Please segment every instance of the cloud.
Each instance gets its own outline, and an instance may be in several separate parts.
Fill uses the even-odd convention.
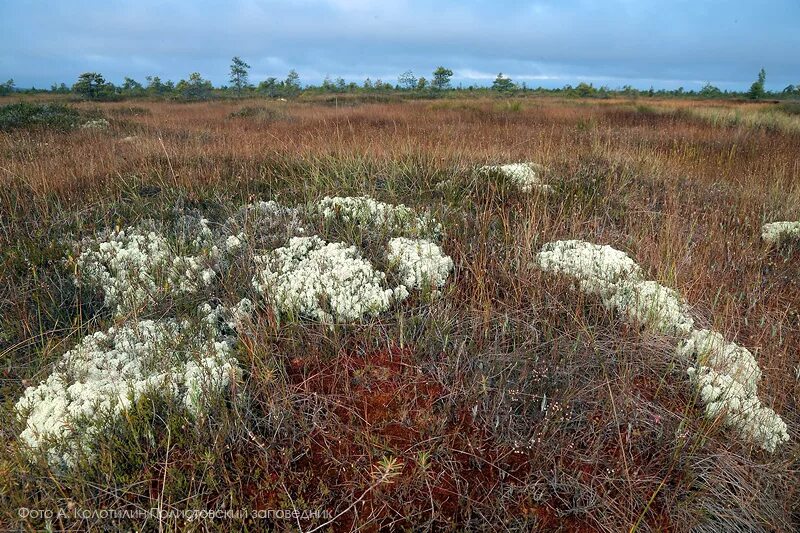
[[[461,69],[454,72],[455,76],[461,79],[481,81],[494,81],[499,73],[485,72],[469,69]],[[518,82],[527,81],[564,80],[562,76],[555,75],[512,73],[507,72],[502,75]]]
[[[757,3],[734,0],[727,1],[583,0],[540,1],[502,0],[459,0],[378,2],[367,0],[224,1],[86,0],[74,2],[7,2],[0,4],[0,72],[24,85],[74,80],[81,71],[100,70],[111,80],[120,81],[125,75],[140,79],[149,74],[176,79],[196,70],[217,83],[225,83],[231,56],[240,55],[253,66],[252,80],[269,75],[280,77],[295,67],[306,81],[318,81],[327,74],[353,80],[365,76],[392,80],[408,68],[426,76],[440,63],[454,69],[457,81],[468,83],[489,82],[501,71],[518,80],[553,85],[586,81],[616,85],[699,86],[701,80],[739,89],[748,86],[761,66],[767,68],[767,86],[777,88],[799,82],[800,58],[786,51],[800,48],[800,34],[794,26],[800,18],[800,4],[794,0],[773,0]]]

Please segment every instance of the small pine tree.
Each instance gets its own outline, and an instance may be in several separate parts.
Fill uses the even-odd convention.
[[[285,89],[288,96],[294,96],[300,92],[301,88],[299,79],[299,75],[293,68],[288,74],[284,84]]]
[[[574,92],[580,97],[585,98],[592,97],[596,95],[596,88],[594,88],[592,84],[588,84],[584,82],[580,82],[576,88],[575,86]]]
[[[126,96],[141,96],[144,92],[144,87],[140,83],[133,79],[129,77],[125,77],[123,83],[121,87],[122,94]]]
[[[157,95],[162,95],[165,91],[165,86],[162,82],[159,76],[146,76],[146,80],[147,84],[146,89],[147,93]]]
[[[748,97],[755,100],[765,97],[765,85],[766,73],[764,68],[761,68],[758,75],[758,79],[752,84],[750,89],[748,93]]]
[[[508,77],[503,75],[502,73],[499,73],[492,85],[492,90],[503,93],[509,93],[516,89],[516,87],[512,80]]]
[[[236,90],[238,96],[241,96],[242,89],[247,87],[249,85],[248,78],[249,69],[252,68],[247,63],[237,56],[232,59],[232,62],[230,68],[230,82]]]
[[[0,85],[0,95],[6,95],[14,92],[15,88],[15,83],[13,79],[9,79],[4,83]]]
[[[263,93],[270,97],[274,97],[278,95],[279,89],[278,79],[274,77],[270,77],[265,80],[259,83],[258,90]]]
[[[80,75],[77,81],[72,88],[74,92],[90,100],[101,100],[110,90],[113,94],[113,86],[107,83],[101,74],[93,72],[88,72]]]
[[[213,87],[210,81],[203,79],[199,72],[191,73],[188,80],[180,80],[175,89],[179,92],[181,97],[186,100],[205,100],[210,98]]]
[[[702,88],[699,93],[700,97],[712,98],[716,98],[722,96],[722,91],[718,88],[709,82],[707,82]]]
[[[433,79],[431,83],[437,90],[442,90],[446,89],[450,87],[450,80],[453,75],[453,71],[442,66],[440,66],[433,72]]]
[[[398,84],[404,89],[411,90],[417,87],[418,80],[410,69],[399,76],[398,80]]]

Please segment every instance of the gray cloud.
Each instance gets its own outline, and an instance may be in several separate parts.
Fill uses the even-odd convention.
[[[0,7],[0,77],[13,77],[20,86],[44,86],[56,81],[72,82],[80,72],[96,69],[117,83],[126,75],[142,80],[149,73],[176,80],[195,70],[217,83],[225,83],[230,57],[240,55],[252,65],[252,82],[270,75],[281,77],[291,68],[296,68],[304,80],[317,82],[327,74],[356,80],[368,76],[393,82],[399,73],[410,68],[425,76],[441,63],[455,70],[462,83],[484,83],[499,70],[530,85],[556,86],[583,81],[619,86],[628,83],[639,86],[695,87],[707,81],[729,88],[745,88],[764,65],[771,89],[800,82],[800,55],[794,53],[800,46],[800,4],[794,0],[775,0],[758,3],[736,0],[724,1],[572,0],[542,2],[461,0],[375,2],[367,0],[233,1],[180,2],[143,0],[136,2],[85,0],[81,2],[8,2]]]

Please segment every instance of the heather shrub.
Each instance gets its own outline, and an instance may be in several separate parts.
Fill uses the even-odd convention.
[[[80,123],[82,115],[77,110],[61,104],[39,104],[22,102],[0,106],[0,131],[10,131],[18,129],[47,129],[59,131],[66,131],[77,127]]]

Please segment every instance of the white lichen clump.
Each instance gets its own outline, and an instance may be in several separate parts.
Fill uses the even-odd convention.
[[[230,253],[232,253],[236,251],[243,246],[245,237],[243,232],[237,235],[231,235],[226,238],[225,243],[225,250]]]
[[[110,232],[107,238],[81,253],[77,260],[79,282],[103,291],[105,304],[119,315],[138,309],[150,301],[161,289],[162,283],[160,278],[173,259],[168,243],[164,237],[154,232],[142,233],[133,228]]]
[[[536,259],[538,265],[543,271],[562,274],[574,278],[583,292],[609,298],[617,291],[620,281],[641,279],[641,269],[628,255],[607,245],[599,245],[578,240],[566,240],[548,243],[543,246]]]
[[[326,222],[351,224],[374,236],[403,235],[390,240],[388,262],[397,269],[402,282],[396,287],[386,287],[386,274],[378,270],[353,246],[342,243],[328,243],[317,236],[290,237],[287,245],[255,257],[259,270],[252,280],[253,287],[268,301],[277,314],[291,318],[306,318],[329,324],[353,322],[385,311],[394,303],[404,300],[413,289],[442,287],[453,267],[452,261],[433,241],[417,238],[423,235],[434,237],[442,233],[440,224],[408,207],[380,202],[368,196],[353,197],[326,197],[310,208],[309,215],[320,217]]]
[[[211,284],[216,276],[216,272],[210,262],[210,258],[205,258],[197,256],[178,256],[173,258],[172,263],[172,267],[169,273],[169,287],[173,288],[177,293],[192,293],[203,289]]]
[[[266,255],[257,257],[256,260],[262,267],[252,281],[254,288],[266,297],[278,314],[308,318],[327,323],[355,321],[365,316],[373,316],[388,309],[392,302],[404,299],[408,294],[404,287],[394,289],[384,288],[385,274],[374,269],[369,261],[362,258],[356,248],[342,243],[327,243],[317,236],[292,238],[287,246],[279,248]]]
[[[389,263],[397,268],[401,282],[407,289],[428,289],[441,288],[445,284],[448,277],[453,268],[453,262],[451,258],[443,253],[438,245],[428,240],[399,237],[389,241]]]
[[[432,219],[426,216],[418,215],[415,210],[402,204],[396,205],[378,201],[369,196],[347,197],[332,197],[326,196],[317,204],[317,208],[325,220],[338,220],[368,227],[374,230],[415,236],[428,235],[437,235],[441,233],[441,226]]]
[[[542,181],[541,176],[548,170],[542,165],[531,162],[524,162],[499,165],[489,165],[481,167],[479,170],[484,173],[493,173],[500,174],[511,180],[518,188],[524,192],[531,192],[535,190],[543,192],[550,192],[553,190],[550,185]]]
[[[32,449],[45,451],[49,462],[55,466],[73,464],[76,452],[91,455],[93,443],[106,424],[115,420],[145,394],[157,394],[183,404],[193,416],[201,414],[208,401],[222,392],[238,373],[229,342],[218,339],[214,329],[193,327],[188,322],[172,319],[133,322],[89,335],[62,357],[54,372],[41,384],[27,389],[16,405],[16,412],[27,423],[19,439]]]
[[[618,288],[607,304],[632,322],[648,326],[666,335],[679,336],[686,336],[693,330],[694,321],[690,314],[689,306],[675,291],[652,280],[626,280],[619,283]]]
[[[700,401],[704,406],[706,416],[712,420],[722,415],[724,424],[738,432],[744,439],[757,443],[768,452],[774,452],[778,445],[789,440],[787,425],[772,409],[762,405],[758,397],[730,375],[705,366],[688,369],[689,377],[698,389]]]
[[[385,273],[378,270],[353,246],[300,235],[310,213],[271,202],[258,202],[242,208],[216,228],[203,216],[183,215],[172,225],[145,221],[136,227],[104,232],[98,238],[83,240],[74,263],[77,282],[102,292],[104,304],[114,313],[118,326],[86,336],[63,356],[47,380],[27,389],[15,407],[25,426],[19,438],[29,451],[42,451],[53,466],[74,466],[82,456],[92,459],[102,432],[144,397],[156,395],[186,409],[192,415],[204,414],[214,399],[220,397],[240,371],[233,356],[232,347],[237,336],[246,334],[255,305],[247,296],[232,305],[218,304],[216,279],[222,275],[243,275],[253,266],[252,285],[280,316],[314,319],[327,324],[353,322],[384,311],[409,295],[409,288],[441,287],[452,269],[452,261],[430,240],[395,239],[388,248],[405,284],[387,288]],[[364,197],[360,199],[328,199],[329,217],[347,217],[358,224],[411,233],[430,229],[432,222],[404,206],[391,206]],[[198,296],[208,301],[197,308],[199,316],[185,316],[185,304]],[[159,320],[144,319],[158,312]]]
[[[762,227],[762,239],[766,242],[773,244],[778,244],[783,241],[796,239],[800,240],[800,221],[783,221],[764,224]]]
[[[110,232],[106,237],[98,242],[90,242],[88,248],[77,257],[77,281],[86,286],[101,290],[104,296],[104,303],[117,317],[146,309],[151,305],[169,295],[192,293],[207,288],[216,279],[219,259],[236,250],[238,246],[227,247],[224,252],[213,244],[213,234],[206,219],[200,219],[196,233],[177,245],[173,245],[162,235],[154,231],[146,232],[133,227]],[[176,250],[193,251],[196,255],[181,255]],[[238,238],[229,235],[228,240]]]
[[[707,417],[712,418],[722,415],[726,426],[733,428],[745,439],[771,452],[781,443],[789,440],[785,424],[773,410],[762,405],[757,395],[757,385],[762,373],[753,355],[745,348],[728,342],[717,332],[695,329],[689,306],[675,291],[650,280],[642,280],[640,267],[624,253],[607,246],[601,246],[581,241],[556,241],[545,245],[537,256],[538,266],[544,271],[562,274],[575,279],[583,292],[599,295],[607,308],[615,311],[629,321],[681,339],[677,350],[680,355],[693,361],[696,365],[689,368],[689,374],[698,391]]]
[[[728,375],[743,386],[746,391],[755,394],[761,377],[761,371],[755,358],[749,350],[734,343],[727,342],[722,335],[716,332],[704,329],[699,329],[692,331],[679,347],[679,353],[697,361],[698,365],[708,367]]]
[[[109,129],[110,125],[109,121],[103,118],[93,119],[89,120],[81,125],[81,129],[91,129],[100,130]]]

